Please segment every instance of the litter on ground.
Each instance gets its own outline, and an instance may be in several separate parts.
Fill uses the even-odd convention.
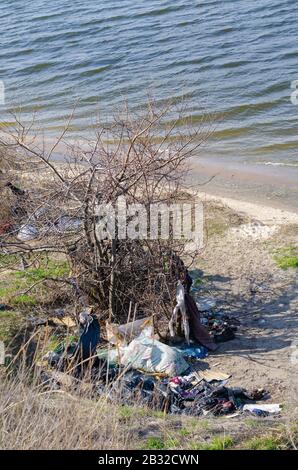
[[[231,375],[215,368],[209,369],[202,361],[214,348],[217,334],[224,342],[232,339],[237,328],[235,321],[226,315],[216,315],[213,310],[209,310],[201,317],[195,302],[189,294],[180,289],[184,296],[186,312],[191,311],[198,318],[194,321],[189,321],[189,337],[180,338],[179,342],[174,341],[176,317],[171,326],[172,333],[168,344],[157,339],[154,334],[153,322],[151,317],[135,320],[119,326],[106,321],[106,343],[101,339],[99,322],[91,309],[86,309],[78,316],[80,332],[78,341],[63,345],[48,353],[41,365],[41,379],[45,385],[56,388],[65,387],[73,391],[79,385],[92,392],[94,397],[106,397],[109,401],[129,405],[140,404],[166,413],[199,416],[226,416],[233,417],[248,413],[260,417],[281,413],[281,405],[257,403],[270,397],[266,390],[260,389],[249,391],[241,387],[227,387]],[[203,339],[202,343],[194,340],[197,336]],[[205,318],[206,327],[200,323]],[[194,335],[192,327],[197,329]],[[59,324],[64,324],[60,317]]]

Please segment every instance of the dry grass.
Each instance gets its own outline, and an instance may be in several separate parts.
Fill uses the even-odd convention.
[[[275,420],[239,418],[231,420],[223,418],[207,418],[166,415],[160,411],[155,411],[143,406],[140,400],[133,405],[119,404],[116,400],[111,402],[106,394],[96,398],[86,383],[79,383],[74,387],[74,379],[69,375],[69,384],[58,389],[42,386],[37,374],[31,369],[27,368],[21,359],[17,369],[3,369],[0,373],[0,449],[25,450],[53,450],[80,449],[85,450],[134,449],[217,450],[233,449],[270,450],[297,449],[298,431],[296,421],[280,422]]]
[[[13,380],[1,380],[0,389],[1,400],[0,409],[0,449],[118,449],[127,448],[130,441],[130,434],[128,429],[122,425],[116,407],[108,407],[104,400],[97,401],[88,399],[83,397],[75,396],[61,390],[43,390],[34,382],[30,386],[26,385],[27,379],[18,374]]]

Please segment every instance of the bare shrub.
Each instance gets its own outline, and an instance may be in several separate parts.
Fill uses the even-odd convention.
[[[173,236],[163,240],[159,234],[154,240],[139,237],[135,239],[121,238],[117,230],[114,237],[99,238],[97,230],[98,218],[97,209],[100,204],[115,206],[119,197],[125,197],[126,204],[141,204],[147,209],[157,203],[167,206],[172,203],[191,202],[190,193],[185,191],[183,182],[189,168],[189,159],[206,139],[211,129],[210,123],[206,122],[204,130],[194,128],[185,119],[183,134],[177,131],[177,124],[183,122],[183,112],[167,105],[161,109],[150,101],[145,111],[132,113],[126,106],[122,112],[114,115],[111,123],[107,125],[96,125],[93,137],[75,144],[66,139],[71,127],[71,119],[52,147],[48,149],[38,141],[38,134],[34,134],[32,125],[27,129],[16,115],[14,129],[1,129],[0,146],[2,153],[7,149],[18,156],[19,172],[27,189],[22,199],[26,203],[21,208],[20,222],[35,233],[34,241],[19,240],[17,236],[21,223],[15,225],[15,230],[1,236],[0,249],[2,253],[63,253],[68,257],[72,271],[71,282],[80,302],[96,305],[102,317],[119,321],[126,319],[131,308],[137,316],[156,314],[169,319],[177,280],[185,275],[185,239],[176,240]],[[55,159],[55,152],[63,146],[64,164]],[[192,261],[192,254],[188,252],[188,262]],[[127,221],[133,223],[133,215]]]

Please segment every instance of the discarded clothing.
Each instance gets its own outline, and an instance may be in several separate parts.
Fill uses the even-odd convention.
[[[236,410],[241,410],[244,404],[248,401],[252,401],[254,397],[265,398],[268,392],[264,390],[255,390],[250,392],[242,388],[229,388],[225,386],[226,381],[213,383],[209,383],[199,377],[196,372],[187,376],[170,378],[169,384],[172,391],[182,399],[182,405],[180,409],[176,409],[175,413],[192,415],[196,416],[210,414],[215,416],[232,413]],[[260,405],[251,405],[252,407],[256,408]]]
[[[97,318],[93,315],[89,315],[85,312],[80,314],[80,337],[78,347],[78,349],[76,353],[80,358],[83,361],[89,358],[95,354],[96,348],[99,342],[100,336],[100,326]]]
[[[212,335],[214,339],[215,343],[225,342],[231,340],[235,338],[235,331],[237,331],[237,325],[235,325],[240,323],[236,319],[232,318],[225,314],[219,313],[214,313],[206,312],[202,318],[201,321],[206,327]]]
[[[235,337],[234,330],[235,332],[236,327],[232,326],[225,321],[223,321],[216,319],[217,320],[212,320],[211,325],[209,320],[209,325],[211,326],[211,331],[212,331],[215,342],[225,342],[234,339]]]
[[[189,317],[190,335],[194,341],[204,346],[210,350],[213,351],[217,349],[217,347],[209,333],[207,329],[201,323],[200,318],[200,314],[194,300],[190,294],[185,294],[185,300],[188,317]]]
[[[175,335],[174,326],[177,322],[179,311],[182,317],[182,325],[185,338],[187,344],[190,344],[190,335],[188,315],[187,314],[185,300],[185,290],[183,285],[181,281],[178,281],[176,292],[176,300],[177,304],[174,308],[172,316],[169,322],[169,328],[170,334],[173,338]]]
[[[236,412],[248,411],[259,416],[266,416],[271,412],[280,412],[280,405],[272,405],[246,404],[257,399],[266,398],[267,392],[263,389],[248,391],[244,388],[226,387],[226,381],[209,383],[200,377],[197,372],[193,372],[188,375],[179,375],[169,378],[160,378],[146,374],[138,370],[131,369],[127,371],[123,367],[116,364],[111,364],[103,358],[93,365],[89,377],[91,381],[91,386],[95,396],[104,396],[114,403],[133,405],[139,403],[154,409],[173,414],[183,414],[195,416],[209,415],[218,416],[224,415],[229,416]],[[61,356],[56,351],[50,358],[53,365],[58,362]],[[77,367],[74,375],[83,370]]]
[[[117,379],[109,386],[98,388],[99,394],[107,393],[108,399],[114,403],[116,402],[124,404],[134,405],[137,403],[141,403],[152,409],[164,411],[166,413],[171,413],[183,408],[183,398],[178,394],[171,390],[167,379],[158,380],[154,377],[142,374],[140,371],[133,370],[126,373],[118,381]]]

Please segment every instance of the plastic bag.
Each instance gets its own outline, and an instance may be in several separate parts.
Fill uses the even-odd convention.
[[[248,411],[253,412],[257,410],[263,411],[265,412],[272,413],[272,414],[281,412],[281,405],[279,404],[245,404],[243,407],[243,411]]]
[[[17,238],[21,241],[30,241],[37,238],[39,233],[38,234],[38,230],[34,225],[28,224],[24,224],[26,225],[22,225],[17,235]]]
[[[144,328],[152,326],[152,317],[147,317],[142,319],[141,319],[121,325],[114,324],[107,321],[106,323],[107,339],[109,343],[114,345],[121,346],[127,345],[130,341],[140,335],[140,334]]]
[[[188,364],[180,353],[169,346],[153,338],[153,333],[152,328],[149,327],[144,329],[140,336],[135,339],[125,348],[122,349],[121,360],[122,365],[142,370],[149,373],[161,373],[170,376],[176,376],[184,373],[189,368]]]

